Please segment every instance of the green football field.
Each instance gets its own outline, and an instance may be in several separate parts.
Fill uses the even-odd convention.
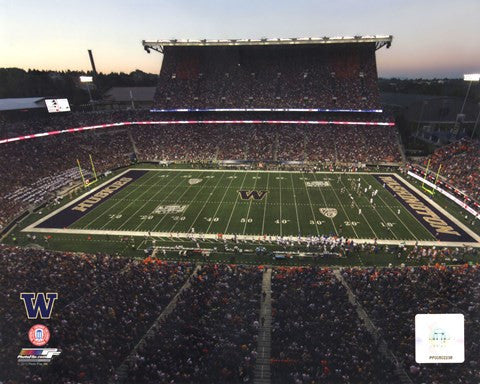
[[[421,244],[430,245],[435,243],[447,245],[413,213],[373,174],[363,173],[312,173],[265,171],[174,169],[127,170],[114,179],[97,186],[91,191],[27,227],[24,231],[49,233],[165,237],[185,238],[195,237],[215,239],[236,237],[238,239],[275,240],[279,237],[307,240],[310,236],[334,235],[371,242],[375,239],[384,244],[413,243],[417,241]],[[121,187],[106,191],[116,180],[121,182]]]

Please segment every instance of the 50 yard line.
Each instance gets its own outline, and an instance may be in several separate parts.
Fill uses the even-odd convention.
[[[252,203],[252,199],[250,199],[249,205],[247,213],[247,216],[245,220],[245,224],[244,226],[243,233],[241,234],[245,235],[245,233],[247,225],[250,212]],[[258,173],[256,173],[256,176],[254,186],[254,190],[256,189]]]
[[[267,192],[267,194],[265,197],[264,209],[263,216],[262,226],[261,235],[264,235],[264,231],[265,223],[266,212],[268,196],[269,193]],[[266,190],[268,191],[269,181],[269,179],[270,173],[267,173],[267,185]]]

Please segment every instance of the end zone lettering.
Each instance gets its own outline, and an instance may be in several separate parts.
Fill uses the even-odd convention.
[[[121,191],[146,174],[148,170],[142,170],[132,169],[124,173],[94,189],[86,193],[76,200],[56,211],[52,214],[36,224],[36,228],[48,228],[61,229],[66,228],[89,213],[94,208]]]
[[[125,185],[133,180],[133,178],[123,177],[117,181],[113,183],[109,186],[94,194],[94,195],[72,208],[72,210],[76,211],[85,212],[94,205],[101,201],[112,194],[115,191],[121,188]]]
[[[461,234],[455,230],[442,219],[431,209],[395,180],[391,176],[379,178],[389,187],[409,206],[439,233],[449,234],[450,235],[461,236]]]

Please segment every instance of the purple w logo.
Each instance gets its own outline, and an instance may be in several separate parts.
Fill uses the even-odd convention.
[[[252,199],[257,200],[261,200],[264,198],[268,191],[264,190],[258,191],[254,190],[248,191],[250,190],[240,190],[238,191],[242,200],[250,200]]]
[[[40,316],[41,319],[50,319],[53,308],[55,302],[58,298],[58,293],[21,293],[20,296],[24,303],[28,319],[36,319]]]

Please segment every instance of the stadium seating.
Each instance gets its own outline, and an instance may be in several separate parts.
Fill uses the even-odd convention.
[[[0,267],[7,278],[1,280],[1,288],[7,295],[1,309],[0,325],[2,345],[8,348],[7,358],[0,361],[0,379],[10,379],[12,383],[34,382],[43,384],[75,382],[90,383],[103,383],[114,374],[113,370],[128,354],[192,272],[192,266],[180,264],[149,263],[107,255],[87,255],[14,248],[0,248]],[[28,347],[25,338],[25,331],[29,324],[23,308],[19,303],[19,293],[36,291],[40,287],[50,292],[59,292],[59,298],[54,308],[54,315],[48,324],[52,331],[52,342],[61,347],[63,357],[47,368],[39,370],[31,370],[17,366],[15,357],[22,347]]]
[[[393,365],[380,356],[374,348],[365,348],[366,345],[376,344],[359,319],[354,308],[348,301],[345,289],[329,269],[305,268],[278,268],[274,275],[272,285],[272,315],[273,319],[272,334],[272,383],[396,383]]]
[[[463,191],[470,197],[480,202],[480,142],[477,140],[470,140],[464,139],[438,149],[427,159],[422,163],[425,167],[430,159],[430,169],[436,172],[440,166],[442,167],[440,174],[445,177],[448,183]]]
[[[90,169],[89,154],[93,157],[97,172],[101,173],[114,168],[128,165],[136,148],[137,159],[151,161],[162,160],[188,162],[209,162],[218,160],[283,161],[303,161],[315,163],[366,163],[399,162],[401,158],[398,146],[398,134],[395,127],[351,125],[347,126],[326,125],[250,124],[214,125],[195,124],[191,125],[162,125],[125,127],[65,134],[3,144],[0,153],[0,176],[3,181],[0,186],[0,229],[23,211],[55,196],[55,190],[80,177],[75,168],[77,158],[85,169]],[[76,113],[66,117],[44,118],[30,125],[31,120],[8,124],[8,132],[14,136],[59,129],[124,121],[147,121],[152,118],[148,111],[119,111],[102,113]]]
[[[258,333],[261,284],[261,271],[256,267],[217,265],[205,265],[188,290],[184,292],[174,312],[161,327],[153,340],[149,340],[147,348],[136,356],[130,367],[129,382],[144,383],[172,382],[199,383],[234,383],[253,382],[253,375],[256,359],[256,337]]]
[[[416,383],[474,383],[480,381],[479,357],[480,353],[480,320],[479,316],[480,310],[478,298],[480,277],[480,269],[476,266],[451,267],[439,266],[438,267],[350,269],[342,272],[374,323],[380,330],[392,350],[402,362],[410,377]],[[465,315],[465,327],[469,335],[465,339],[465,364],[416,364],[414,346],[415,348],[414,318],[417,313],[461,313]]]
[[[370,109],[379,108],[379,99],[375,58],[375,47],[372,43],[347,47],[343,46],[302,46],[228,47],[165,47],[165,54],[156,94],[156,106],[164,108],[300,108],[305,107],[316,108]]]
[[[142,261],[100,254],[93,255],[4,247],[0,249],[0,268],[3,272],[0,287],[5,294],[0,311],[0,338],[5,358],[0,361],[0,380],[9,384],[32,382],[40,384],[55,383],[103,383],[115,377],[118,368],[190,276],[191,285],[183,291],[172,313],[166,317],[154,335],[127,365],[127,382],[147,384],[160,382],[229,383],[253,382],[261,296],[262,269],[250,266],[204,265],[194,278],[193,265],[186,263],[168,263],[149,258]],[[479,382],[480,328],[478,296],[480,273],[478,266],[438,267],[371,268],[343,269],[341,274],[391,350],[415,383],[459,383]],[[345,288],[328,268],[277,267],[272,270],[272,316],[271,357],[272,383],[395,383],[400,382],[391,363],[376,351],[375,343],[348,300]],[[469,336],[466,340],[466,363],[461,365],[419,365],[415,363],[413,319],[416,313],[464,313]],[[15,357],[21,347],[27,347],[24,335],[29,323],[19,302],[19,292],[34,291],[38,288],[60,293],[52,319],[46,321],[52,332],[52,343],[61,348],[64,358],[55,360],[50,366],[34,370],[18,366]]]

